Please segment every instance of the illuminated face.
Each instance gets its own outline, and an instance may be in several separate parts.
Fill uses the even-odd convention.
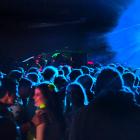
[[[35,106],[38,107],[39,107],[43,104],[45,104],[45,99],[43,95],[41,90],[38,88],[36,88],[34,94],[33,98],[35,103]]]

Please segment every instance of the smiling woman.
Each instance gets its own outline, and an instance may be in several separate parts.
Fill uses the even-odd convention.
[[[35,89],[34,97],[33,97],[35,102],[35,106],[41,108],[45,108],[46,107],[45,103],[46,105],[46,100],[43,95],[40,89],[38,88]]]
[[[33,99],[34,99],[35,105],[38,109],[37,109],[35,114],[33,118],[32,119],[32,123],[35,125],[36,129],[36,140],[61,140],[63,137],[63,121],[62,112],[61,112],[57,97],[57,95],[55,91],[55,87],[53,84],[47,83],[41,83],[35,87]],[[55,131],[55,136],[54,134]]]

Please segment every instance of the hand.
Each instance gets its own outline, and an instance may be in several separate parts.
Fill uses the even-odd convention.
[[[33,117],[31,121],[36,127],[41,124],[46,123],[47,114],[42,110],[37,110],[35,115]]]

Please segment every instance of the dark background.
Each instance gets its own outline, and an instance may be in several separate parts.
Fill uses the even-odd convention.
[[[9,0],[0,1],[0,63],[2,68],[3,63],[7,65],[16,61],[20,61],[32,56],[39,54],[43,52],[49,52],[57,50],[68,50],[85,52],[93,57],[94,53],[96,58],[99,55],[103,55],[105,59],[103,60],[110,60],[114,58],[115,52],[111,51],[110,47],[105,39],[104,34],[111,31],[117,24],[120,16],[127,8],[132,1],[133,0],[73,0],[69,1],[65,0],[26,0],[22,1],[16,0],[11,1]]]

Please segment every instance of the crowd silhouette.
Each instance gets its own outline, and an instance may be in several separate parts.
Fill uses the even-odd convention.
[[[140,128],[140,78],[135,69],[119,64],[112,63],[107,65],[96,64],[90,65],[85,65],[78,67],[72,67],[69,65],[58,65],[60,66],[47,65],[40,69],[36,66],[30,67],[29,68],[17,67],[8,73],[0,72],[0,139],[7,140],[84,140],[138,140],[140,136],[139,132]]]

